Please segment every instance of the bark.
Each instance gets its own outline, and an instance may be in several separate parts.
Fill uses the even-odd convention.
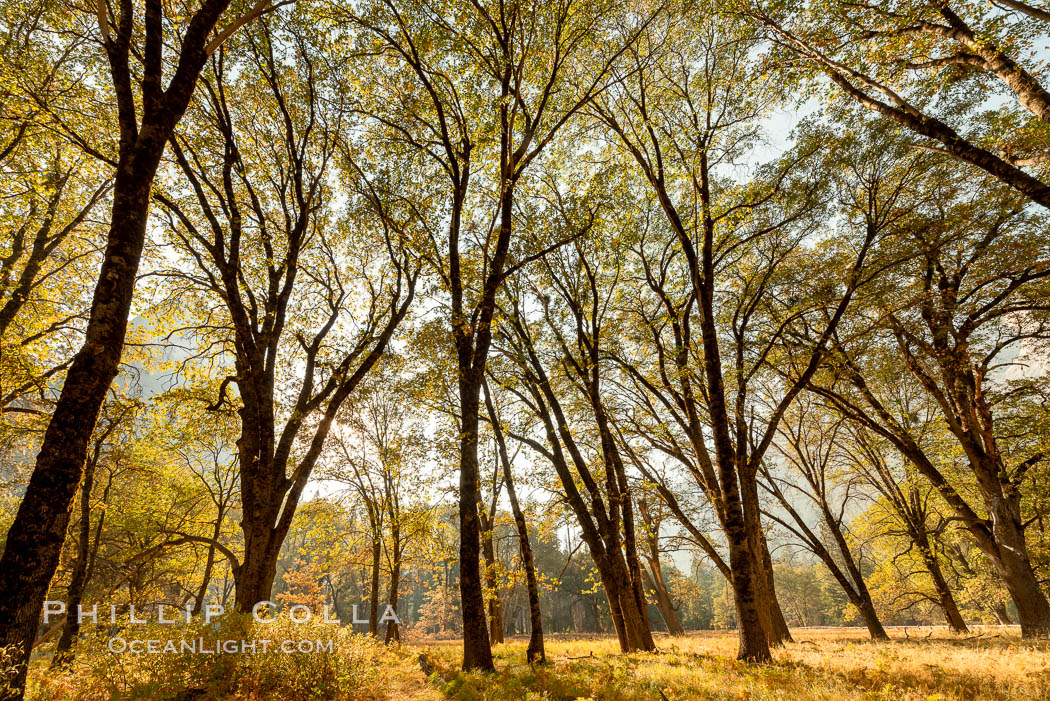
[[[460,562],[459,583],[462,610],[464,645],[463,670],[494,670],[491,652],[491,645],[486,621],[484,596],[480,568],[480,542],[481,532],[477,508],[477,497],[479,490],[479,470],[477,454],[478,412],[480,382],[460,379],[460,401],[461,415],[459,519],[460,533],[459,558]]]
[[[771,558],[763,531],[758,493],[757,476],[745,470],[741,472],[741,487],[743,507],[748,531],[749,544],[755,556],[756,576],[756,592],[759,603],[759,615],[771,646],[781,646],[786,642],[792,642],[791,634],[779,603],[776,597]]]

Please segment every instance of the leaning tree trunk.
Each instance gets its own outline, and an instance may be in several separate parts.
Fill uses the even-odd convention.
[[[89,441],[107,392],[118,371],[146,228],[151,187],[167,136],[154,128],[147,134],[144,129],[139,138],[143,145],[130,156],[122,158],[117,174],[108,241],[95,290],[83,347],[75,355],[44,437],[35,467],[9,532],[0,565],[0,648],[12,647],[10,691],[0,691],[0,699],[20,699],[23,693],[29,657],[46,594],[58,564],[74,498],[81,479]]]
[[[527,523],[518,501],[504,435],[490,395],[487,383],[483,386],[486,406],[495,437],[509,499],[518,535],[522,564],[526,574],[526,583],[529,606],[530,624],[530,638],[526,653],[526,659],[529,664],[546,664],[543,635],[542,616],[540,605],[538,580],[536,576],[535,563],[528,532]]]
[[[213,574],[216,557],[216,550],[214,542],[218,542],[221,531],[222,522],[221,517],[216,520],[213,528],[212,535],[213,543],[209,544],[207,557],[204,571],[201,583],[196,594],[192,611],[192,616],[199,616],[203,610],[204,604]]]
[[[919,547],[926,567],[933,581],[939,604],[943,611],[949,628],[956,633],[968,633],[969,630],[963,618],[949,586],[946,581],[939,561],[928,545]]]
[[[1006,605],[1001,602],[996,602],[990,606],[990,609],[998,621],[1000,625],[1013,625],[1013,622],[1009,615]]]
[[[684,635],[684,630],[677,616],[658,562],[650,561],[649,564],[651,572],[643,571],[650,587],[655,596],[657,607],[670,635],[675,636]]]
[[[1024,535],[1018,496],[1015,500],[1008,497],[988,500],[994,538],[997,545],[998,557],[995,563],[1002,579],[1016,607],[1023,638],[1041,638],[1050,637],[1050,605],[1031,564]]]
[[[29,656],[48,587],[56,571],[75,493],[81,480],[89,440],[109,388],[118,371],[146,230],[152,186],[167,140],[186,109],[208,56],[209,37],[230,0],[205,0],[187,24],[175,70],[166,90],[162,88],[162,35],[159,3],[147,2],[147,26],[142,53],[145,57],[141,79],[141,125],[136,108],[130,65],[133,18],[120,17],[115,35],[108,32],[103,42],[115,91],[120,140],[109,231],[82,346],[73,359],[41,445],[33,473],[8,534],[0,568],[0,648],[10,648],[12,673],[0,699],[19,699],[23,696]],[[105,8],[100,4],[100,19],[107,22]]]

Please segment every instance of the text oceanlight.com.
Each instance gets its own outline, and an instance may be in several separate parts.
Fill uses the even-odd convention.
[[[334,653],[333,640],[287,640],[276,641],[269,639],[245,640],[230,639],[226,640],[205,640],[203,637],[191,640],[152,639],[144,640],[129,640],[119,637],[109,638],[107,648],[112,653],[119,654],[127,652],[138,654],[250,654],[274,652],[311,654],[309,653]]]

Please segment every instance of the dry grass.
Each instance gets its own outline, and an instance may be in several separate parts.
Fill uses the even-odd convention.
[[[496,647],[496,675],[463,674],[457,670],[461,646],[454,643],[436,643],[421,647],[438,671],[430,680],[450,698],[463,699],[842,699],[967,699],[1050,699],[1050,643],[1020,641],[1016,630],[984,629],[978,637],[956,638],[939,629],[891,629],[892,641],[873,644],[862,629],[793,630],[796,641],[775,652],[774,664],[750,665],[735,660],[736,640],[734,633],[698,633],[679,638],[660,637],[658,653],[621,655],[614,638],[547,640],[550,666],[534,669],[524,663],[525,640],[514,640]]]
[[[491,675],[458,672],[461,649],[460,641],[432,641],[393,649],[349,631],[276,626],[266,632],[277,637],[333,636],[336,643],[333,654],[197,656],[111,655],[100,641],[85,640],[73,666],[58,674],[48,671],[44,653],[32,665],[29,698],[35,701],[126,699],[347,699],[412,699],[416,701],[459,700],[579,699],[675,701],[689,699],[899,699],[929,701],[955,699],[1050,699],[1050,642],[1022,642],[1015,630],[985,629],[978,636],[962,638],[927,629],[891,630],[892,641],[872,644],[861,629],[793,630],[796,641],[776,651],[774,664],[752,665],[736,661],[736,634],[709,632],[658,638],[659,652],[622,655],[611,636],[550,636],[546,644],[550,665],[534,669],[524,663],[525,639],[516,639],[495,648],[497,672]],[[417,661],[423,653],[436,671],[426,680]]]

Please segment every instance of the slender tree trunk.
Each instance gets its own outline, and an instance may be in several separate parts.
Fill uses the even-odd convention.
[[[873,640],[889,640],[888,636],[876,613],[870,592],[866,585],[860,567],[843,534],[838,521],[836,520],[825,502],[821,504],[824,521],[834,540],[852,581],[857,597],[855,604],[860,612]]]
[[[945,580],[941,566],[936,556],[930,549],[928,544],[919,546],[925,565],[931,576],[938,599],[939,604],[943,611],[949,628],[956,633],[968,633],[969,630],[960,612],[950,588]]]
[[[675,636],[684,635],[684,630],[677,616],[658,562],[649,560],[649,571],[643,570],[644,575],[655,596],[657,607],[670,635]]]
[[[382,549],[382,543],[374,533],[374,538],[372,545],[372,563],[369,599],[369,634],[374,637],[378,637],[379,604],[380,588],[380,569]]]
[[[996,602],[990,606],[991,611],[996,617],[1000,625],[1012,625],[1013,622],[1009,615],[1006,605],[1000,602]]]
[[[530,621],[530,638],[526,653],[526,659],[529,664],[546,664],[543,634],[542,613],[540,608],[539,589],[535,568],[535,563],[528,532],[527,522],[519,504],[514,484],[509,455],[507,451],[504,434],[486,382],[483,387],[487,411],[492,425],[503,470],[503,474],[517,530],[522,564],[525,569]]]
[[[398,604],[401,566],[399,549],[396,549],[395,556],[392,564],[388,598],[388,604],[396,613]],[[385,639],[385,643],[389,645],[390,643],[395,641],[400,643],[400,632],[398,624],[392,620],[388,620],[387,625]]]
[[[487,588],[491,593],[488,601],[489,633],[492,644],[499,644],[504,642],[502,608],[498,590],[498,582],[496,576],[496,566],[493,537],[494,519],[486,518],[482,525],[482,546],[485,563],[485,583]]]
[[[213,543],[208,548],[206,564],[201,583],[196,594],[192,611],[192,616],[199,616],[203,610],[203,606],[206,599],[208,590],[213,573],[216,556],[216,549]],[[217,542],[220,535],[223,516],[221,513],[213,527],[212,539]]]
[[[51,666],[55,668],[67,663],[73,657],[70,653],[74,641],[79,633],[80,623],[77,609],[82,604],[83,594],[87,584],[88,562],[90,555],[90,533],[91,495],[98,458],[98,449],[87,463],[81,488],[81,496],[77,556],[71,576],[66,603],[66,617],[61,635],[55,651]]]

